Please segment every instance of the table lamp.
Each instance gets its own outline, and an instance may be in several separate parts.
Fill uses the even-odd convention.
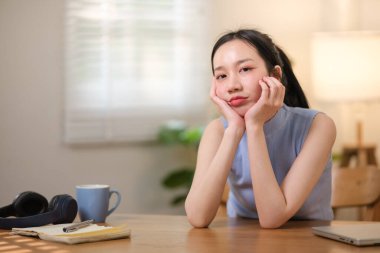
[[[320,101],[329,102],[338,102],[350,104],[356,103],[367,103],[375,101],[380,98],[380,32],[360,31],[362,32],[333,32],[317,33],[313,35],[311,48],[312,52],[312,79],[315,98]],[[362,119],[357,119],[357,138],[355,146],[357,150],[358,160],[359,167],[367,165],[367,159],[365,147],[363,143],[363,134]]]

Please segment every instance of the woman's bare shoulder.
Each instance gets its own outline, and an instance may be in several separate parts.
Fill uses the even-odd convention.
[[[205,135],[206,133],[211,134],[223,134],[224,130],[224,128],[223,123],[221,118],[216,118],[209,122],[205,129]]]
[[[335,124],[332,118],[326,114],[324,113],[318,113],[315,117],[313,124],[314,124],[320,127],[324,128],[328,128],[334,131],[335,131]]]
[[[318,132],[319,133],[323,136],[329,136],[333,138],[335,141],[336,133],[336,127],[334,122],[333,119],[326,114],[324,113],[318,113],[315,117],[312,124],[312,128],[311,128],[314,132]]]
[[[210,121],[206,127],[202,136],[201,145],[207,145],[211,143],[219,143],[221,140],[223,136],[224,132],[224,128],[222,120],[219,118],[213,119],[215,120]]]

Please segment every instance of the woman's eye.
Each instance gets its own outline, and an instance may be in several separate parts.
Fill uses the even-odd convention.
[[[242,72],[247,72],[253,69],[249,67],[245,67],[240,70]]]
[[[223,79],[227,76],[224,74],[219,74],[221,75],[217,75],[216,78],[218,80]]]

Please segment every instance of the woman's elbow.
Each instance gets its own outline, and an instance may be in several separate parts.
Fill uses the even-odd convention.
[[[279,220],[268,218],[261,218],[263,219],[259,219],[260,226],[261,228],[270,229],[276,229],[281,227],[286,221]]]
[[[195,228],[207,228],[211,222],[212,221],[203,215],[195,214],[197,215],[192,214],[192,212],[188,212],[186,209],[187,217],[187,218],[190,224]]]
[[[192,217],[188,215],[187,216],[188,220],[191,225],[195,228],[207,228],[211,222],[210,222],[207,220],[203,218],[199,217]]]
[[[188,203],[185,203],[185,209],[188,221],[194,228],[207,228],[211,222],[206,216],[201,214],[189,206]]]

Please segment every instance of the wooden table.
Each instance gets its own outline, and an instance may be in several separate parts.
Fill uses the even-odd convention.
[[[5,230],[0,230],[0,253],[18,253],[41,252],[63,253],[80,252],[104,253],[121,252],[154,253],[180,253],[184,252],[209,253],[218,253],[229,252],[233,253],[246,252],[282,252],[304,252],[308,253],[321,252],[333,252],[337,253],[344,252],[380,252],[380,247],[365,247],[361,248],[338,242],[313,235],[311,231],[311,226],[326,225],[330,222],[316,221],[291,221],[280,229],[261,229],[257,220],[221,218],[216,218],[208,229],[194,229],[188,223],[186,217],[182,216],[140,215],[122,215],[114,214],[107,220],[110,225],[128,224],[132,231],[131,239],[124,239],[74,245],[68,245],[40,240],[38,239],[11,235]],[[353,222],[334,221],[335,224],[348,224]]]

